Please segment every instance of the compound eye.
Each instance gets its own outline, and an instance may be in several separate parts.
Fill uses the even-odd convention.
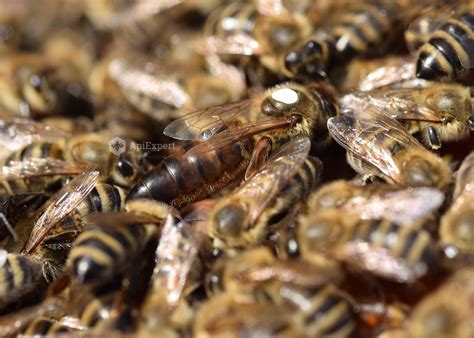
[[[127,177],[129,177],[133,176],[135,171],[133,166],[128,160],[124,159],[119,159],[117,166],[118,170],[122,176]]]
[[[308,55],[321,54],[322,52],[321,45],[315,41],[311,40],[305,45],[304,50],[306,55]]]
[[[296,68],[302,61],[297,52],[291,51],[293,52],[288,53],[285,58],[285,67],[290,70],[292,70]]]
[[[244,213],[242,209],[233,205],[229,205],[221,209],[216,215],[215,218],[219,231],[223,234],[234,237],[237,237],[240,233],[243,227],[245,221],[245,217]]]

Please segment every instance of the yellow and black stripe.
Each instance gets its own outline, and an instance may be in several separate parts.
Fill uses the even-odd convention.
[[[348,301],[338,295],[335,285],[331,284],[326,284],[313,290],[303,292],[302,297],[308,299],[309,306],[305,308],[299,308],[300,312],[296,316],[302,316],[302,324],[305,332],[312,336],[319,337],[333,336],[336,337],[350,337],[354,332],[356,325],[356,318]],[[294,288],[293,292],[302,292]]]
[[[417,77],[429,80],[452,80],[460,78],[467,74],[470,68],[474,66],[474,13],[467,10],[455,15],[435,30],[428,41],[422,45],[419,51],[416,67],[416,73]]]
[[[63,152],[61,146],[55,143],[43,142],[37,142],[29,145],[18,151],[11,154],[6,160],[4,164],[6,166],[15,162],[19,162],[33,158],[44,158],[63,159]],[[57,182],[58,178],[49,176],[50,177],[36,177],[20,179],[5,181],[1,181],[0,190],[4,191],[8,194],[12,194],[26,192],[41,191],[45,187],[47,188],[53,185]]]
[[[61,336],[73,332],[71,328],[61,324],[56,320],[45,317],[38,317],[33,320],[22,333],[23,336],[49,336],[47,337],[54,336]]]
[[[41,273],[40,274],[41,263],[32,257],[19,254],[8,254],[4,262],[0,267],[0,304],[8,304],[23,292],[31,290]]]
[[[92,284],[103,283],[126,270],[133,257],[138,254],[147,238],[145,226],[140,224],[123,226],[119,224],[115,227],[92,227],[82,233],[77,239],[74,246],[70,252],[68,265],[71,267],[73,276],[76,282],[83,284]]]

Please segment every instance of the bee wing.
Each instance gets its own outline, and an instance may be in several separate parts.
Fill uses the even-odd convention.
[[[433,212],[440,207],[444,200],[444,194],[437,189],[420,187],[422,188],[412,188],[396,191],[388,191],[381,194],[375,194],[365,198],[358,196],[353,198],[346,203],[343,208],[346,212],[354,214],[363,219],[377,219],[384,218],[401,225],[411,224],[424,216]]]
[[[135,92],[152,98],[173,107],[180,108],[191,102],[190,98],[186,91],[175,81],[163,79],[149,74],[146,70],[135,67],[127,62],[123,59],[115,59],[110,63],[109,70],[110,75],[125,92]]]
[[[168,217],[165,222],[161,235],[160,241],[156,251],[156,266],[154,272],[155,282],[167,289],[167,301],[172,306],[176,306],[180,299],[190,271],[193,262],[196,257],[202,241],[205,235],[206,220],[195,220],[191,221],[183,220],[175,225],[175,217]]]
[[[8,164],[3,167],[0,176],[0,180],[13,180],[37,176],[67,175],[76,175],[82,172],[83,169],[70,165],[66,162],[58,159],[48,158],[29,158],[22,161],[9,161]]]
[[[244,55],[245,56],[256,55],[260,55],[264,53],[263,47],[261,46],[259,42],[252,37],[244,33],[238,33],[230,35],[224,37],[216,36],[210,36],[203,40],[198,48],[205,54],[211,53],[216,54]]]
[[[184,2],[184,0],[141,0],[136,3],[129,9],[122,12],[118,13],[111,18],[111,23],[112,27],[116,27],[122,25],[144,20],[175,6],[179,5],[179,4]]]
[[[237,142],[267,131],[288,127],[292,124],[291,120],[284,118],[280,118],[278,119],[273,119],[257,122],[246,123],[234,128],[225,130],[217,134],[207,141],[198,144],[190,149],[187,153],[196,155],[216,150],[217,149],[229,146]]]
[[[305,160],[309,152],[311,145],[309,138],[303,137],[291,141],[283,145],[265,164],[265,165],[247,180],[236,190],[227,197],[228,200],[241,199],[252,199],[253,203],[248,206],[249,221],[252,223],[256,220],[268,204],[285,186],[301,166]]]
[[[456,173],[456,177],[455,188],[453,195],[454,199],[457,197],[464,191],[474,192],[474,150],[464,159],[460,167]]]
[[[237,102],[210,107],[198,110],[185,115],[175,120],[165,127],[163,133],[168,136],[180,140],[190,140],[205,141],[224,128],[236,123],[236,119],[242,115],[248,115],[253,101],[249,99]]]
[[[260,14],[268,16],[289,15],[289,12],[287,8],[286,8],[281,0],[257,0],[257,9]]]
[[[236,67],[230,64],[222,62],[218,56],[214,54],[209,54],[211,55],[206,56],[206,61],[208,66],[211,73],[212,74],[229,81],[240,97],[244,92],[246,88],[246,84],[245,75],[243,71]]]
[[[412,59],[400,59],[399,64],[390,65],[386,65],[376,69],[371,72],[364,77],[360,80],[358,85],[358,89],[362,91],[370,91],[379,88],[396,84],[405,81],[416,78],[416,62]]]
[[[58,128],[28,119],[14,118],[10,119],[0,119],[0,142],[2,145],[0,152],[0,160],[3,159],[11,153],[23,148],[28,145],[38,141],[53,142],[59,139],[64,139],[70,137],[69,133]]]
[[[349,94],[340,99],[343,105],[347,102],[360,100],[360,104],[369,103],[375,107],[382,113],[398,120],[408,120],[427,121],[435,123],[441,123],[442,121],[436,112],[424,106],[420,105],[414,101],[414,92],[417,89],[398,89],[388,91],[382,96],[375,96],[368,94]]]
[[[357,241],[343,244],[331,250],[329,254],[333,258],[347,262],[358,267],[363,270],[368,271],[377,275],[400,282],[406,283],[415,280],[426,269],[419,269],[419,266],[409,267],[403,259],[394,256],[385,248],[371,246],[369,243]]]
[[[394,119],[380,112],[371,105],[356,102],[342,108],[349,109],[345,114],[330,118],[327,124],[329,132],[336,141],[347,150],[371,164],[377,168],[384,174],[396,182],[399,182],[400,176],[400,169],[395,162],[389,149],[384,142],[380,138],[376,138],[373,133],[387,137],[392,139],[402,147],[422,147],[420,143],[404,129],[402,125]]]
[[[73,179],[70,183],[65,186],[52,196],[40,210],[42,213],[35,223],[25,247],[26,253],[31,253],[40,243],[57,222],[59,221],[75,209],[79,204],[89,193],[94,188],[99,176],[99,172],[95,171],[87,171]]]

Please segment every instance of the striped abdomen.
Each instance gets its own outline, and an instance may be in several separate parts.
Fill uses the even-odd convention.
[[[79,204],[77,208],[63,219],[49,232],[42,245],[51,249],[60,249],[65,248],[71,245],[78,234],[82,232],[87,226],[87,216],[93,213],[102,213],[122,210],[125,202],[125,191],[120,187],[104,183],[97,183],[95,186],[82,202]]]
[[[439,27],[431,36],[429,40],[421,46],[418,56],[416,72],[417,77],[429,80],[457,79],[462,77],[468,73],[469,69],[474,66],[474,13],[467,11],[450,19]]]
[[[90,284],[103,283],[126,270],[134,257],[140,252],[147,237],[145,226],[139,224],[123,226],[119,224],[115,227],[92,227],[85,231],[77,237],[75,244],[70,253],[68,264],[71,268],[73,277],[78,283]]]
[[[402,260],[407,267],[423,266],[425,270],[436,266],[437,258],[437,253],[432,238],[428,232],[415,226],[401,226],[386,220],[369,220],[365,221],[360,221],[354,226],[350,228],[352,232],[350,237],[349,242],[364,242],[369,244],[372,249],[382,248],[387,250],[387,253],[392,257]]]
[[[372,49],[384,46],[388,38],[395,29],[395,8],[385,3],[367,3],[350,12],[343,14],[337,24],[331,29],[331,34],[334,39],[335,48],[343,59],[350,58],[360,55],[371,54]]]
[[[33,158],[46,158],[63,159],[63,153],[62,149],[58,144],[46,142],[37,142],[29,145],[18,151],[11,154],[6,160],[4,165],[7,166],[13,162],[19,162]],[[8,194],[27,192],[43,191],[45,187],[47,188],[55,184],[58,180],[58,176],[39,176],[37,177],[28,178],[6,181],[1,181],[1,185],[0,190],[4,190]]]
[[[303,200],[315,186],[319,183],[322,172],[322,163],[317,157],[308,157],[303,164],[298,170],[296,174],[289,181],[272,204],[264,210],[259,218],[257,226],[267,226],[275,223],[287,214],[295,205],[299,201]]]
[[[336,286],[331,284],[327,284],[313,290],[300,290],[291,287],[283,286],[281,291],[282,297],[285,297],[287,301],[294,304],[297,308],[297,312],[295,316],[301,323],[303,331],[311,336],[318,337],[324,337],[328,336],[335,337],[348,337],[352,335],[355,329],[356,323],[356,319],[349,302],[337,294]]]
[[[204,30],[206,36],[214,36],[223,37],[243,33],[252,36],[252,32],[255,25],[255,22],[259,15],[256,6],[249,4],[243,5],[237,1],[236,3],[232,3],[222,8],[218,9],[210,15],[206,23]]]
[[[193,154],[187,153],[174,155],[164,160],[157,166],[144,175],[140,180],[130,191],[127,197],[128,200],[141,198],[157,200],[170,204],[177,208],[181,208],[213,194],[228,184],[242,176],[247,166],[251,142],[247,141],[233,143],[229,146],[213,150],[205,153]]]
[[[56,320],[45,317],[38,317],[32,321],[22,333],[23,336],[57,336],[66,335],[74,331],[70,328],[60,323]]]
[[[3,263],[0,267],[0,307],[10,303],[25,293],[28,293],[35,285],[35,283],[41,275],[40,271],[41,267],[41,263],[37,260],[31,257],[19,254],[7,254]]]

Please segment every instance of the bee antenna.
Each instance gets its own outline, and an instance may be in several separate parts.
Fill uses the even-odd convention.
[[[15,242],[18,242],[19,239],[17,234],[16,232],[4,214],[5,213],[0,213],[0,219],[3,223],[12,236]]]

